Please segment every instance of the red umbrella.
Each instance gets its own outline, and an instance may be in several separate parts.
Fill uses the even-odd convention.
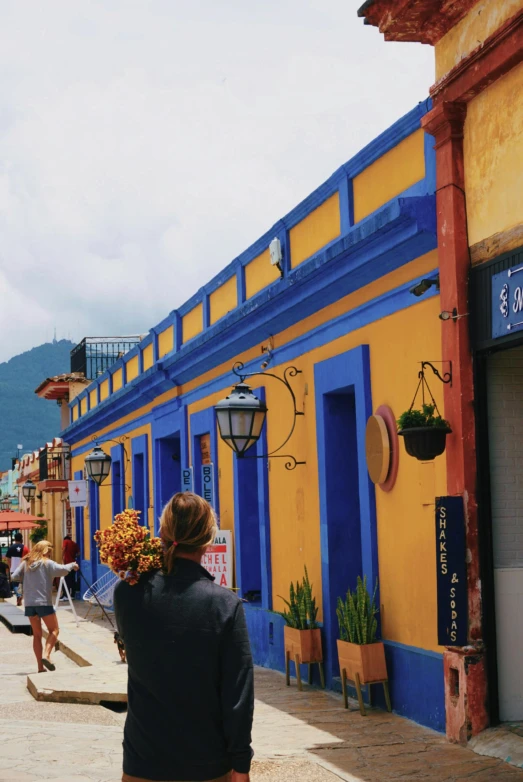
[[[29,514],[13,511],[0,511],[0,531],[19,530],[24,530],[31,529],[36,526],[43,519]]]

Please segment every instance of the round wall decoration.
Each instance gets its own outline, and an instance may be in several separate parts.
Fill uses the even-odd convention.
[[[392,411],[388,406],[381,406],[368,420],[366,430],[366,453],[368,470],[371,480],[385,492],[390,492],[395,483],[398,470],[399,452],[396,420]]]

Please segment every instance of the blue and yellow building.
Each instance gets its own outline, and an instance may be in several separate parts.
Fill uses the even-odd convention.
[[[213,498],[222,528],[233,532],[236,588],[250,598],[245,608],[256,663],[283,670],[282,597],[307,566],[320,607],[328,686],[338,687],[336,599],[363,574],[379,584],[381,632],[386,648],[394,710],[441,731],[445,725],[443,650],[437,643],[434,497],[446,493],[445,459],[423,464],[407,456],[401,447],[396,482],[385,491],[370,482],[366,457],[366,428],[369,417],[384,405],[397,417],[410,406],[421,360],[441,361],[440,303],[436,285],[418,299],[410,288],[438,273],[434,141],[420,126],[431,105],[424,101],[346,163],[178,309],[149,331],[145,338],[69,402],[70,424],[61,434],[71,447],[72,478],[84,476],[84,461],[95,440],[113,457],[110,480],[100,486],[90,483],[90,507],[76,512],[76,533],[83,555],[83,567],[94,579],[104,573],[92,543],[95,530],[106,528],[131,497],[144,523],[156,532],[162,508],[192,466],[194,490],[201,493],[202,444],[210,453],[214,475]],[[237,381],[230,368],[240,360],[248,372],[262,372],[251,385],[268,406],[266,428],[256,447],[260,456],[278,448],[292,421],[292,401],[283,385],[264,375],[259,365],[269,356],[271,372],[280,375],[292,365],[302,372],[291,381],[301,415],[285,450],[303,463],[287,471],[284,459],[238,459],[218,435],[214,407]],[[269,244],[277,237],[283,249],[282,271],[270,263]],[[441,387],[433,389],[443,409]]]

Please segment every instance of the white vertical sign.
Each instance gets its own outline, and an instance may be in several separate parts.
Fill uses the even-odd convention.
[[[193,474],[193,470],[192,466],[182,469],[182,492],[193,492],[194,490]]]
[[[228,588],[232,588],[233,584],[232,551],[232,535],[230,530],[219,530],[212,545],[207,548],[201,563],[215,578],[215,582],[219,585]]]

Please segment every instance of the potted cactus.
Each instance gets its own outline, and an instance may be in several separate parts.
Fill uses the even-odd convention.
[[[449,423],[439,415],[435,404],[424,404],[421,410],[411,408],[402,414],[398,421],[398,435],[404,438],[405,448],[408,454],[421,461],[430,461],[444,452],[446,445],[446,438],[452,431]]]
[[[353,681],[356,688],[361,715],[366,714],[360,685],[382,683],[388,710],[391,710],[386,663],[383,643],[377,640],[377,609],[375,600],[377,588],[377,581],[372,597],[368,593],[366,576],[362,579],[358,575],[356,591],[352,592],[349,588],[345,601],[339,596],[337,604],[337,612],[340,634],[340,638],[337,642],[339,663],[342,680],[342,686],[345,708],[348,708],[347,680]]]
[[[321,632],[317,622],[317,616],[318,610],[315,599],[312,594],[312,586],[309,580],[307,569],[305,566],[305,575],[301,582],[291,583],[290,588],[289,600],[282,598],[288,609],[279,614],[285,619],[286,624],[284,628],[284,640],[286,671],[286,683],[290,686],[290,660],[294,660],[296,667],[296,675],[299,689],[302,689],[300,670],[300,664],[309,664],[309,683],[311,683],[312,670],[311,665],[318,662],[320,672],[321,684],[325,687],[323,668],[322,664],[323,660]]]

